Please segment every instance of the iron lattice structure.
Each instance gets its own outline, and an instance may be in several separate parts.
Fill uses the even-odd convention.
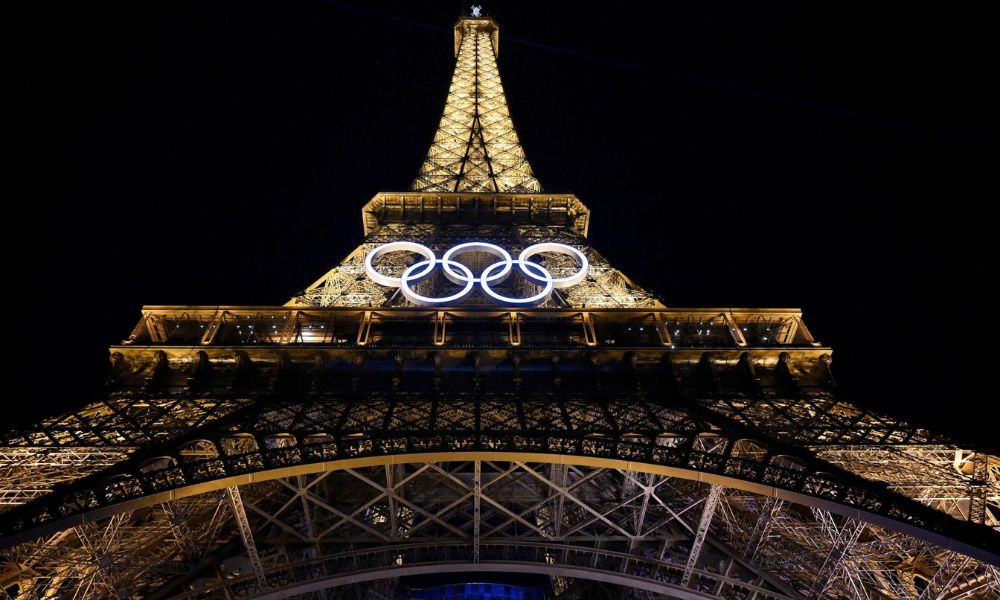
[[[432,573],[527,573],[548,576],[552,594],[568,599],[604,596],[699,598],[988,598],[1000,595],[1000,459],[898,420],[860,409],[837,395],[830,372],[831,350],[814,340],[797,309],[671,309],[620,273],[588,245],[589,210],[574,196],[542,194],[513,133],[496,70],[497,27],[491,19],[462,18],[456,27],[458,64],[441,128],[412,192],[379,194],[363,208],[364,244],[313,285],[282,307],[145,307],[132,335],[110,349],[112,366],[103,398],[0,438],[0,598],[172,598],[311,597],[392,598],[404,577]],[[476,293],[457,306],[422,308],[366,278],[362,262],[373,247],[398,240],[420,241],[438,252],[465,241],[489,241],[516,251],[539,241],[558,241],[582,250],[592,263],[587,279],[532,308],[501,306]],[[555,275],[572,268],[558,255],[542,255],[540,263]],[[377,269],[397,274],[413,261],[387,255]],[[450,283],[434,277],[419,285],[436,290]],[[484,258],[471,253],[462,259],[481,270]],[[528,284],[512,278],[509,293]]]
[[[443,114],[428,154],[411,188],[413,192],[430,192],[538,193],[542,190],[525,157],[510,116],[496,61],[499,45],[497,24],[490,19],[463,19],[455,26],[455,46],[456,66]]]

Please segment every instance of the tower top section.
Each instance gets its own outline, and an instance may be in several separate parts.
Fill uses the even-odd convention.
[[[456,65],[442,117],[428,153],[410,189],[414,192],[538,193],[543,190],[525,156],[510,116],[496,61],[498,50],[498,24],[490,17],[461,17],[455,25],[455,47]]]
[[[493,50],[495,57],[499,52],[499,26],[493,18],[487,17],[464,16],[459,18],[454,27],[454,53],[457,60],[461,46],[461,42],[465,35],[483,31],[489,34]]]

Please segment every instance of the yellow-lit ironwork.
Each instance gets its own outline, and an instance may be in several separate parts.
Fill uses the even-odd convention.
[[[378,193],[362,210],[364,241],[345,260],[283,306],[146,306],[130,336],[110,348],[111,367],[104,397],[19,430],[0,431],[0,598],[176,598],[394,597],[401,575],[511,572],[547,575],[564,598],[605,597],[606,586],[625,586],[643,597],[714,598],[1000,598],[1000,458],[847,401],[833,386],[830,349],[814,339],[798,309],[670,308],[609,264],[587,241],[591,213],[575,195],[542,193],[514,133],[497,70],[498,28],[490,18],[462,18],[455,28],[456,69],[440,128],[411,191]],[[487,242],[517,253],[538,242],[557,242],[580,250],[590,265],[584,282],[557,291],[542,306],[506,306],[477,294],[448,307],[417,307],[365,275],[364,261],[371,249],[393,241],[416,241],[438,254],[462,242]],[[579,268],[573,257],[543,253],[540,262],[555,278]],[[395,278],[417,258],[389,254],[376,267]],[[889,344],[873,326],[858,329],[872,344]],[[461,258],[480,270],[488,258],[470,252]],[[419,285],[448,286],[440,277]]]
[[[498,49],[498,25],[490,18],[464,18],[455,26],[456,65],[443,115],[427,156],[410,190],[418,192],[539,193],[542,188],[526,159],[510,116],[496,61]]]

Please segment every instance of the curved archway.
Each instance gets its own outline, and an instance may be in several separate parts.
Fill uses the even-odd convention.
[[[264,584],[255,575],[245,575],[228,581],[224,580],[174,596],[177,600],[198,598],[218,593],[272,600],[338,587],[392,578],[440,573],[507,573],[534,574],[596,581],[651,592],[685,600],[701,600],[720,596],[680,586],[685,565],[583,546],[560,544],[514,543],[490,543],[480,549],[482,559],[478,564],[469,560],[473,551],[469,544],[447,544],[394,546],[348,552],[273,568],[264,573]],[[696,575],[702,577],[714,587],[728,586],[730,590],[763,599],[790,600],[799,596],[790,590],[782,590],[763,582],[756,583],[705,569],[695,569]]]
[[[136,480],[122,474],[113,475],[107,480],[112,491],[125,490],[135,494],[134,498],[103,506],[85,506],[75,514],[50,520],[9,533],[0,538],[0,544],[10,546],[85,522],[152,505],[242,485],[289,477],[365,467],[420,463],[436,463],[460,461],[504,461],[514,463],[534,463],[561,464],[618,469],[687,480],[727,487],[831,512],[862,522],[879,526],[995,564],[1000,564],[1000,556],[990,550],[924,527],[919,523],[903,520],[904,513],[897,513],[895,517],[811,494],[792,491],[779,485],[790,483],[787,477],[772,477],[772,484],[742,479],[739,473],[710,473],[691,468],[592,455],[493,451],[457,450],[449,452],[390,454],[305,463],[294,460],[283,466],[270,466],[238,475],[224,475],[159,491],[145,492]],[[168,469],[155,473],[160,481],[176,481],[172,476],[175,472]],[[800,478],[823,477],[822,473],[807,474],[796,468],[794,473]],[[774,474],[779,465],[770,464],[766,472]],[[297,446],[278,448],[282,450],[300,450]],[[709,445],[722,443],[708,440]]]

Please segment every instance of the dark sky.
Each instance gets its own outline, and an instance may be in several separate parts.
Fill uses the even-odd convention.
[[[591,242],[617,266],[673,306],[802,307],[814,336],[835,348],[835,369],[843,392],[855,402],[943,428],[960,437],[995,443],[986,417],[996,411],[991,359],[977,347],[997,336],[992,257],[1000,132],[997,126],[996,33],[987,16],[945,5],[770,2],[713,3],[700,1],[651,3],[483,2],[501,24],[500,66],[513,116],[529,159],[546,190],[575,192],[592,210]],[[8,187],[7,256],[16,336],[7,414],[20,421],[90,399],[104,373],[108,345],[128,336],[143,304],[283,304],[361,242],[360,208],[376,191],[406,189],[427,150],[443,106],[453,65],[451,26],[463,7],[459,2],[202,2],[37,4],[4,16],[3,96],[12,103],[5,116],[18,160],[9,163]]]

